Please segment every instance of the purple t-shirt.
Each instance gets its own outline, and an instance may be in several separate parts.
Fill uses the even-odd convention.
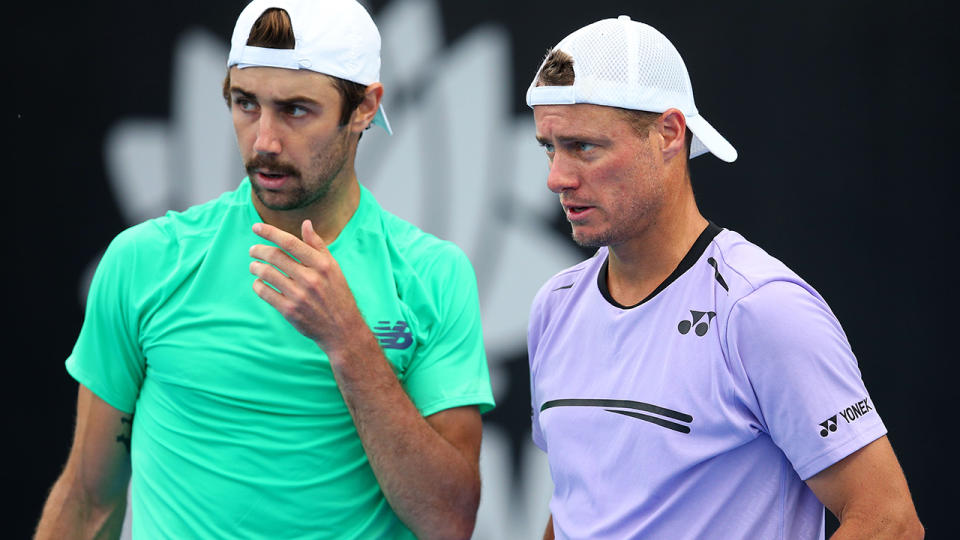
[[[540,289],[531,309],[528,342],[531,375],[533,440],[547,454],[554,487],[550,506],[557,538],[610,539],[640,538],[823,539],[823,506],[803,481],[887,432],[863,384],[856,360],[840,325],[821,295],[780,262],[734,232],[708,226],[674,273],[649,297],[633,308],[617,305],[606,290],[607,248],[601,248],[594,257],[554,276]]]

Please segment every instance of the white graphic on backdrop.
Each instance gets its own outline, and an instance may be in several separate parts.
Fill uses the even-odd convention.
[[[556,198],[545,189],[546,159],[534,140],[532,115],[513,116],[509,37],[501,27],[490,25],[477,28],[445,47],[439,9],[434,0],[396,0],[375,15],[383,38],[383,82],[386,90],[385,107],[396,134],[391,137],[376,128],[365,133],[358,152],[358,176],[386,209],[434,234],[457,243],[468,255],[477,271],[484,331],[495,395],[500,402],[508,386],[509,373],[501,366],[505,357],[524,351],[528,306],[539,286],[553,273],[576,262],[578,254],[563,237],[551,232],[549,219],[557,210]],[[203,29],[186,32],[177,42],[173,66],[170,120],[126,119],[114,125],[105,142],[108,173],[125,219],[131,224],[213,198],[234,187],[243,175],[229,114],[220,93],[227,51],[225,43]],[[489,423],[485,428],[481,465],[484,486],[475,538],[532,538],[542,534],[551,487],[544,456],[527,440],[521,452],[519,478],[512,471],[509,436]]]

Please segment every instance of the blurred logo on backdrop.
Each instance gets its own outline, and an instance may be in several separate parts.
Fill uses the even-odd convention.
[[[486,346],[498,408],[486,417],[480,469],[485,483],[475,538],[517,538],[541,536],[546,522],[551,485],[544,456],[530,442],[525,336],[529,304],[541,284],[552,275],[581,258],[569,239],[552,227],[560,206],[545,186],[547,161],[535,141],[532,114],[514,115],[514,96],[509,35],[497,25],[478,26],[452,43],[445,43],[439,4],[434,0],[394,0],[374,15],[382,33],[382,81],[386,89],[384,103],[396,133],[391,137],[379,130],[366,131],[358,151],[357,174],[385,209],[438,236],[456,242],[470,258],[477,273]],[[171,117],[165,120],[126,118],[112,127],[105,142],[106,163],[111,186],[129,225],[209,200],[235,187],[244,175],[229,114],[220,92],[228,44],[206,30],[193,29],[180,36],[175,49],[171,82]],[[84,299],[95,260],[80,288]]]

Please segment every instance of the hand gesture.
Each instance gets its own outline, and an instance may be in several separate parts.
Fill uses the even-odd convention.
[[[302,223],[302,240],[276,227],[263,223],[253,225],[254,233],[280,247],[258,244],[251,247],[249,252],[256,260],[250,263],[250,271],[258,278],[252,283],[255,293],[274,308],[303,335],[313,340],[327,352],[349,342],[351,336],[358,330],[368,330],[340,268],[323,241],[315,232],[309,219]]]

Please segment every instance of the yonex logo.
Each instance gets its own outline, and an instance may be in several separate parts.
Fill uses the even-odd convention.
[[[406,349],[413,343],[412,334],[405,321],[397,321],[391,326],[390,321],[378,321],[379,326],[374,327],[374,333],[377,337],[380,344],[383,348],[390,349]]]
[[[605,411],[631,417],[648,422],[685,434],[690,433],[691,429],[687,424],[692,423],[693,417],[688,414],[647,403],[628,400],[598,399],[558,399],[545,402],[541,407],[541,412],[550,408],[564,406],[576,406],[599,407],[604,408]],[[636,411],[643,411],[650,414],[646,414]],[[617,410],[619,409],[632,409],[630,410]]]
[[[709,324],[716,315],[716,313],[711,311],[709,312],[690,310],[691,316],[691,320],[682,320],[678,325],[679,334],[686,335],[693,327],[696,335],[701,337],[705,335],[709,329]],[[708,315],[708,321],[700,322],[704,315]]]
[[[837,429],[837,415],[834,415],[823,422],[819,424],[823,429],[819,432],[821,437],[827,437],[831,432],[835,432]]]
[[[818,425],[822,428],[820,431],[820,437],[827,437],[830,433],[838,431],[838,416],[844,419],[847,425],[857,420],[874,409],[869,403],[869,398],[865,398],[855,403],[839,412]]]
[[[867,397],[866,399],[861,400],[839,412],[840,415],[845,419],[848,424],[858,419],[862,416],[873,410],[873,408],[869,405]]]

